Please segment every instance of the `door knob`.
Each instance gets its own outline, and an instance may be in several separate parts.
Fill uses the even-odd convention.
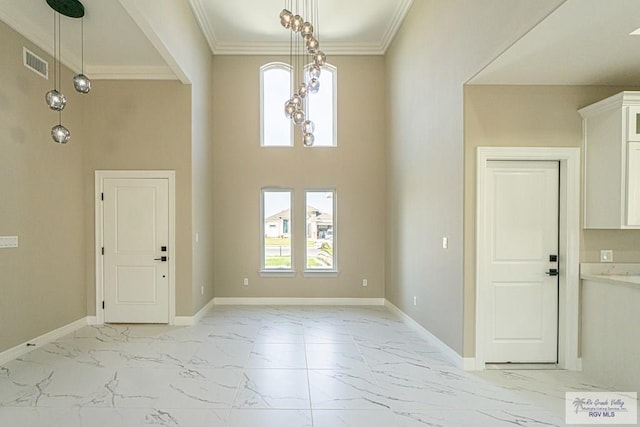
[[[558,276],[559,274],[559,270],[557,269],[553,269],[553,268],[546,272],[544,273],[550,276]]]
[[[162,256],[159,258],[154,258],[154,260],[158,260],[164,262],[165,262],[169,259],[168,258],[167,256]]]

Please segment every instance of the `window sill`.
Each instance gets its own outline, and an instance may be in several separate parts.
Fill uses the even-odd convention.
[[[297,273],[295,271],[289,270],[260,270],[259,272],[259,276],[262,277],[295,277]]]
[[[303,276],[308,277],[338,277],[340,274],[340,272],[336,270],[304,270],[303,272]]]

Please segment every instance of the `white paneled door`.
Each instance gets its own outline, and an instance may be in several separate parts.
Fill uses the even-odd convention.
[[[490,161],[487,166],[486,197],[485,213],[487,237],[482,257],[485,272],[482,291],[488,308],[485,336],[485,362],[490,363],[556,363],[558,359],[558,271],[559,163],[554,161]]]
[[[104,321],[111,323],[169,323],[169,270],[168,265],[169,247],[169,199],[167,179],[126,179],[106,178],[103,183],[104,305]]]

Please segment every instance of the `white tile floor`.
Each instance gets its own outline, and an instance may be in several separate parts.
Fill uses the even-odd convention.
[[[453,368],[437,348],[383,307],[311,307],[217,306],[194,327],[173,327],[157,325],[110,325],[86,328],[0,367],[0,426],[164,426],[303,427],[363,426],[367,427],[460,426],[564,426],[564,391],[599,390],[578,373],[562,371],[489,371],[474,374]]]

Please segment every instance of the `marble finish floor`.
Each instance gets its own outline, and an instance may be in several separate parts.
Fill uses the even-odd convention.
[[[435,346],[384,307],[306,307],[216,306],[194,327],[172,327],[164,325],[117,325],[89,326],[0,367],[0,426],[82,426],[103,427],[119,426],[340,427],[344,426],[389,427],[446,426],[564,426],[564,391],[603,390],[573,371],[487,371],[475,374],[455,368]]]

